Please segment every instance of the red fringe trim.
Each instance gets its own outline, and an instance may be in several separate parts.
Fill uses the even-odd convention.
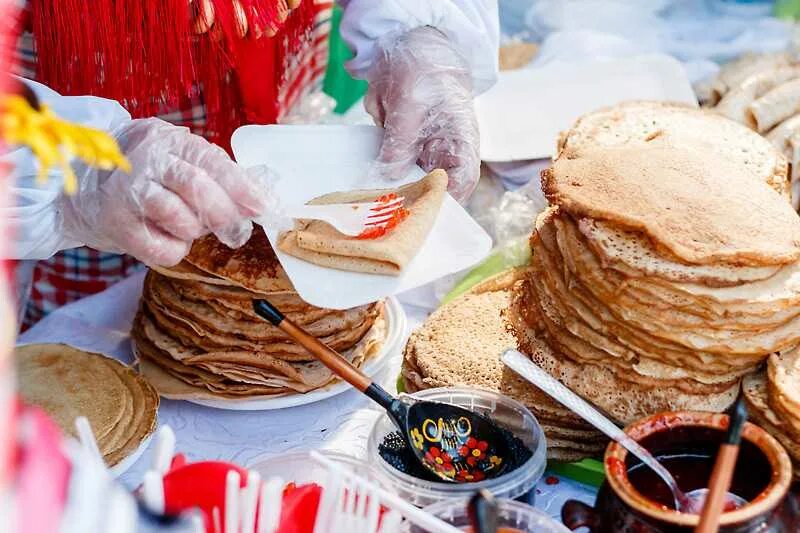
[[[237,35],[232,0],[212,0],[217,28],[202,35],[193,34],[189,0],[31,0],[32,27],[37,51],[37,78],[63,94],[77,95],[90,94],[118,100],[135,117],[151,116],[177,110],[187,98],[202,93],[207,113],[207,138],[228,149],[231,132],[244,123],[274,123],[278,114],[277,99],[278,90],[293,57],[310,44],[315,15],[318,11],[313,0],[306,0],[281,23],[278,17],[276,0],[241,0],[250,30],[243,39]],[[274,37],[254,38],[253,28],[279,28]]]

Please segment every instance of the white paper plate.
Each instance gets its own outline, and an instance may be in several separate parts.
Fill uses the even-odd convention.
[[[575,120],[583,114],[628,100],[649,100],[674,101],[697,105],[696,97],[683,67],[677,60],[665,55],[644,55],[631,58],[597,60],[577,63],[553,62],[538,68],[527,68],[500,73],[498,83],[476,100],[476,111],[480,128],[481,160],[492,162],[530,160],[553,156],[559,133],[571,127]]]
[[[280,176],[275,188],[284,205],[299,205],[325,193],[357,189],[388,188],[418,180],[425,174],[417,167],[403,179],[389,183],[366,180],[370,166],[379,151],[383,130],[373,126],[318,125],[314,126],[242,126],[233,133],[231,144],[237,161],[245,167],[266,165]],[[440,212],[428,236],[417,255],[399,276],[372,275],[324,268],[287,255],[277,250],[277,231],[266,231],[280,261],[300,296],[308,303],[322,308],[347,309],[366,304],[428,283],[445,276],[474,266],[488,255],[492,246],[491,238],[454,199],[446,195]]]
[[[230,410],[272,410],[298,406],[318,402],[352,389],[352,385],[345,382],[338,381],[330,385],[305,394],[289,394],[241,399],[221,399],[217,400],[187,399],[185,401],[209,407]],[[373,377],[383,369],[393,353],[400,348],[406,328],[406,316],[402,307],[395,298],[387,298],[386,305],[387,335],[384,344],[378,354],[367,362],[361,369],[368,376]]]

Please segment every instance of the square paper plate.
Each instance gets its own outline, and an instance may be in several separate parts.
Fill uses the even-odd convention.
[[[552,62],[540,67],[501,72],[498,83],[476,100],[476,111],[480,128],[481,159],[490,162],[515,161],[545,158],[553,155],[559,133],[569,128],[577,118],[588,112],[627,100],[656,100],[681,102],[697,106],[697,101],[684,69],[677,60],[665,55],[647,55],[630,58],[597,60],[578,63]]]
[[[266,165],[280,177],[275,187],[284,205],[298,205],[325,193],[356,189],[389,188],[420,179],[425,173],[417,167],[404,179],[389,183],[366,181],[368,169],[378,152],[384,130],[373,126],[262,126],[242,126],[232,135],[232,146],[237,162],[245,167]],[[491,238],[454,199],[447,195],[431,231],[417,255],[399,276],[363,274],[320,267],[277,251],[277,231],[267,231],[267,236],[276,251],[280,261],[300,296],[311,305],[336,309],[346,309],[372,302],[425,284],[444,276],[473,266],[487,256],[492,246]]]

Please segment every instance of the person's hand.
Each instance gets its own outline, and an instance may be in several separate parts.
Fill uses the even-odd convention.
[[[465,202],[476,187],[480,170],[478,127],[473,105],[470,74],[466,62],[455,50],[445,35],[430,27],[421,27],[404,34],[385,48],[368,74],[369,87],[365,100],[366,109],[386,131],[374,171],[385,179],[399,179],[405,176],[413,164],[417,163],[427,171],[437,168],[443,168],[449,175],[448,191],[460,202]]]
[[[131,163],[132,171],[128,174],[120,170],[104,171],[77,165],[78,193],[63,196],[62,205],[65,235],[99,250],[128,253],[148,264],[168,266],[176,264],[187,254],[193,240],[212,232],[229,247],[239,247],[248,240],[252,229],[251,219],[264,214],[272,200],[268,185],[261,175],[247,172],[232,161],[223,149],[190,132],[187,128],[177,127],[158,119],[138,119],[130,122],[114,133],[123,152]]]

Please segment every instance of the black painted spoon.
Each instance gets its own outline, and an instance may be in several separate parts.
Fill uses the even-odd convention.
[[[438,402],[418,401],[410,404],[394,397],[351,364],[343,357],[285,317],[282,313],[266,300],[253,300],[253,307],[256,313],[280,329],[306,349],[335,374],[352,385],[385,409],[406,440],[414,454],[424,467],[444,481],[455,482],[472,482],[494,477],[504,472],[509,461],[509,450],[506,439],[494,423],[485,416],[457,406]]]

